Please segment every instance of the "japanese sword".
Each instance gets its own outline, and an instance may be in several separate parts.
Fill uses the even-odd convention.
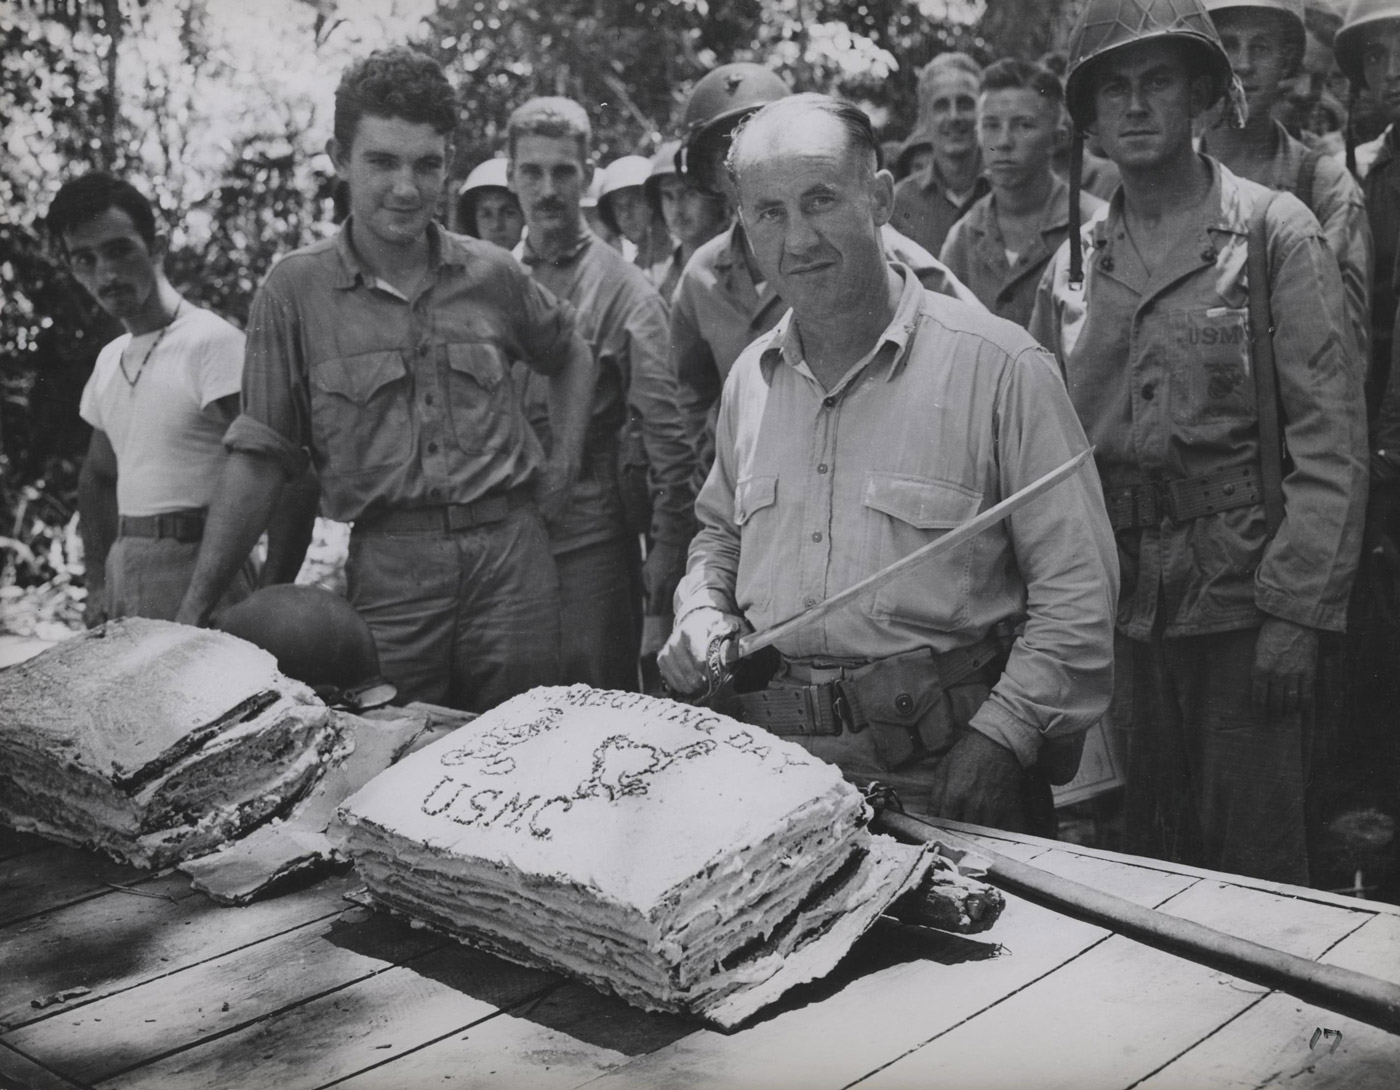
[[[736,639],[732,635],[719,638],[712,643],[708,657],[712,682],[732,663],[772,644],[799,630],[819,621],[864,595],[881,588],[910,570],[974,537],[1065,481],[1092,457],[1093,451],[1092,446],[986,510],[884,568],[821,602],[760,632],[749,633]]]

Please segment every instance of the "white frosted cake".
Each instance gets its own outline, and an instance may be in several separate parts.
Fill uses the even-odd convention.
[[[835,768],[788,742],[713,712],[636,694],[579,687],[539,688],[507,702],[379,775],[341,807],[346,845],[375,901],[515,960],[572,973],[646,1008],[692,1012],[732,1025],[793,985],[827,971],[891,899],[922,873],[922,853],[868,833],[865,801]]]
[[[72,638],[19,665],[0,671],[0,822],[76,845],[96,847],[119,859],[142,866],[159,866],[207,851],[283,809],[319,777],[323,760],[338,742],[338,726],[330,711],[306,686],[279,673],[273,656],[237,637],[163,621],[133,618],[113,622]]]

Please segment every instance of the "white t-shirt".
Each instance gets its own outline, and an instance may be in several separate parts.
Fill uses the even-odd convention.
[[[134,338],[126,333],[103,347],[80,401],[81,418],[108,435],[117,459],[117,507],[122,516],[144,516],[209,506],[227,457],[222,441],[227,422],[208,410],[214,401],[240,392],[245,335],[217,315],[185,302],[157,345],[160,330]],[[127,375],[138,378],[134,386],[124,377],[119,364],[125,350]]]

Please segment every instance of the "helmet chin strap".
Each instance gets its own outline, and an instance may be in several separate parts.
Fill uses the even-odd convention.
[[[1084,280],[1080,194],[1082,178],[1084,143],[1084,133],[1079,127],[1075,126],[1071,143],[1068,171],[1069,177],[1068,237],[1070,244],[1070,263],[1069,278],[1070,286],[1076,290],[1082,287]]]

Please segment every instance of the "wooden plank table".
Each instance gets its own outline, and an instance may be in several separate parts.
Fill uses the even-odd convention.
[[[101,1088],[413,1090],[417,1088],[753,1088],[934,1087],[1185,1090],[1265,1086],[1391,1090],[1400,1085],[1400,1038],[1164,953],[1010,895],[1003,919],[984,937],[957,937],[881,920],[829,978],[798,989],[737,1033],[721,1033],[684,1018],[645,1013],[553,974],[524,969],[347,902],[354,874],[338,874],[242,909],[215,906],[177,873],[145,873],[0,828],[0,1089]],[[952,826],[1001,852],[1150,906],[1307,957],[1400,982],[1400,908],[963,826]]]

